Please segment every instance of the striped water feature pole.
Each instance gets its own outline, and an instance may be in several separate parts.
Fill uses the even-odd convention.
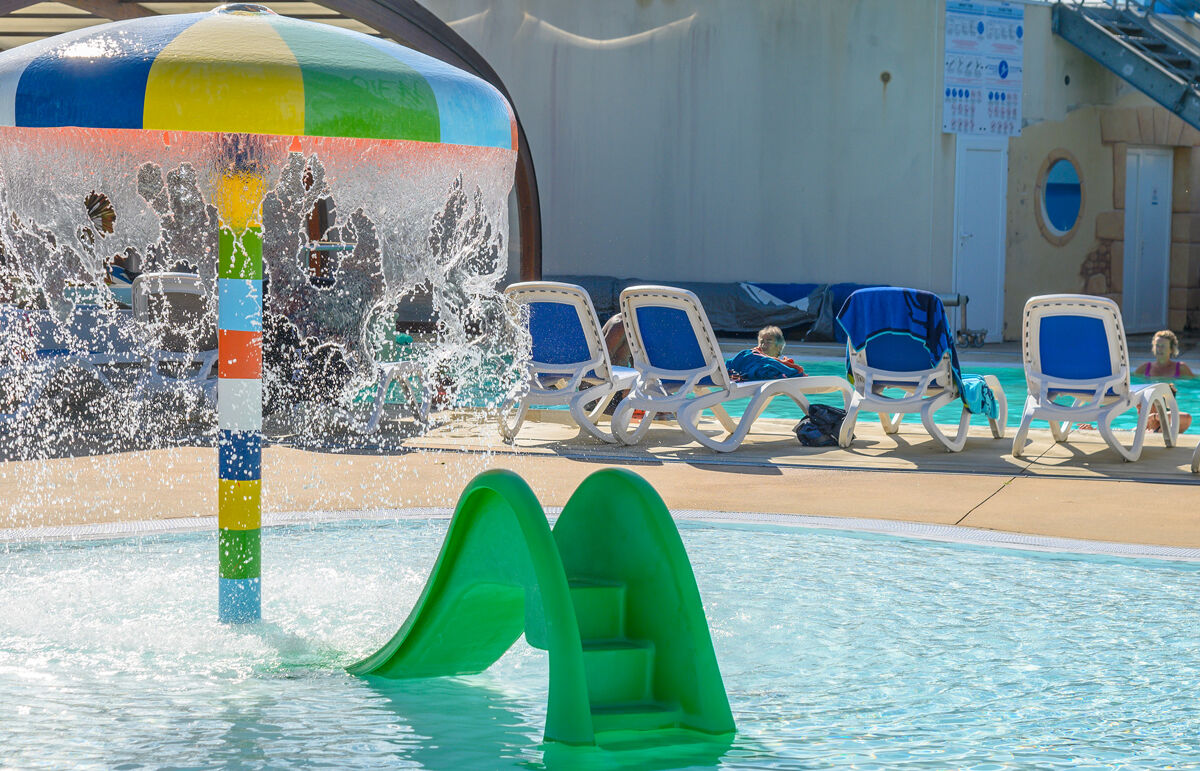
[[[219,456],[218,509],[219,549],[219,621],[229,623],[243,623],[261,620],[261,561],[260,557],[261,495],[263,245],[260,209],[266,182],[260,170],[245,163],[227,168],[219,182],[217,199],[220,214],[218,288],[218,390]]]

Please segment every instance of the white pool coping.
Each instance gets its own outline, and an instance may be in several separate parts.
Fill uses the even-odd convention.
[[[795,527],[865,533],[930,541],[1026,551],[1200,563],[1200,548],[1119,543],[1033,535],[952,525],[933,524],[870,518],[838,517],[750,512],[720,512],[700,510],[677,510],[672,513],[676,520],[684,522]],[[47,526],[0,529],[0,544],[111,539],[174,533],[216,531],[216,516],[60,526]],[[358,520],[449,519],[453,512],[450,508],[416,507],[388,510],[289,512],[263,514],[263,527]],[[561,507],[547,507],[546,512],[553,518],[561,512]]]

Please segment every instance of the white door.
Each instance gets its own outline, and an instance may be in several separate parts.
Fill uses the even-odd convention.
[[[987,342],[1001,341],[1003,332],[1007,165],[1008,138],[974,137],[958,135],[956,152],[955,201],[954,291],[968,296],[967,326],[972,329],[987,329]],[[958,309],[948,308],[952,329],[957,329],[960,314]]]
[[[1171,214],[1172,165],[1173,155],[1170,150],[1158,148],[1129,148],[1127,155],[1125,205],[1125,228],[1122,311],[1126,331],[1133,333],[1150,332],[1166,327],[1168,305]]]

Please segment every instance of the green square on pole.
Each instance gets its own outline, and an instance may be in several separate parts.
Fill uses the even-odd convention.
[[[219,577],[228,579],[257,578],[261,576],[261,554],[260,529],[241,530],[219,529]]]
[[[219,278],[260,280],[263,275],[263,241],[261,227],[253,226],[236,235],[231,230],[223,228],[219,231]]]

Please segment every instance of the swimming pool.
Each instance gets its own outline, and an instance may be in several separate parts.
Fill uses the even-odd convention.
[[[984,375],[993,374],[999,379],[1008,401],[1008,425],[1014,429],[1019,425],[1028,391],[1023,368],[1015,366],[995,367],[963,366],[963,373]],[[1181,410],[1194,415],[1200,414],[1200,379],[1184,379],[1176,383]],[[775,398],[764,413],[764,417],[799,420],[804,414],[789,398]],[[801,362],[808,374],[845,376],[845,366],[842,360],[827,359]],[[961,403],[955,403],[940,410],[935,414],[937,423],[957,424],[961,410]],[[1131,430],[1136,424],[1136,411],[1130,411],[1114,420],[1114,427]],[[816,395],[811,401],[841,406],[842,402],[840,395]],[[731,412],[741,415],[749,399],[731,405]],[[987,426],[985,416],[976,415],[971,418],[972,425]],[[904,416],[906,422],[921,422],[918,413]],[[875,414],[863,412],[858,420],[875,420]],[[1151,382],[1143,378],[1133,377],[1134,385]],[[1046,428],[1046,422],[1035,421],[1034,427]]]
[[[1036,766],[1154,768],[1193,762],[1200,750],[1200,709],[1192,695],[1200,649],[1195,602],[1200,575],[1196,564],[1043,554],[827,531],[686,523],[680,528],[695,570],[739,733],[727,750],[685,755],[658,767],[777,768],[1024,768]],[[214,533],[170,535],[110,541],[11,545],[0,551],[0,705],[6,765],[23,768],[105,767],[287,767],[489,769],[646,767],[647,758],[547,747],[541,743],[547,683],[546,655],[522,643],[482,675],[444,680],[377,682],[345,675],[342,666],[373,650],[393,633],[414,603],[440,546],[447,519],[405,519],[275,527],[264,533],[264,624],[248,629],[215,624]]]
[[[996,376],[1004,390],[1008,403],[1008,426],[1014,430],[1019,425],[1028,391],[1023,368],[1018,366],[963,366],[963,373]],[[1200,379],[1183,379],[1176,382],[1177,398],[1182,411],[1195,415],[1200,414]],[[847,376],[843,359],[800,360],[807,374],[815,376]],[[804,414],[796,404],[786,397],[776,397],[768,405],[762,417],[798,421]],[[962,404],[955,402],[934,413],[936,421],[941,424],[958,424]],[[1131,430],[1136,424],[1136,411],[1130,411],[1114,419],[1114,428]],[[818,394],[809,397],[811,402],[842,406],[842,397],[837,394]],[[726,408],[733,417],[741,416],[749,402],[749,398],[725,403]],[[486,398],[476,396],[470,406],[493,407],[501,397],[497,394],[491,394]],[[972,415],[971,425],[986,426],[988,421],[984,415]],[[875,412],[860,412],[859,421],[877,421]],[[920,414],[913,413],[903,416],[903,422],[920,423]],[[398,389],[389,393],[389,401],[403,401],[403,395]],[[1152,381],[1134,376],[1134,385]],[[1047,423],[1035,420],[1034,428],[1046,428]],[[566,405],[548,408],[566,410]],[[1200,428],[1192,427],[1187,430],[1194,433]]]

